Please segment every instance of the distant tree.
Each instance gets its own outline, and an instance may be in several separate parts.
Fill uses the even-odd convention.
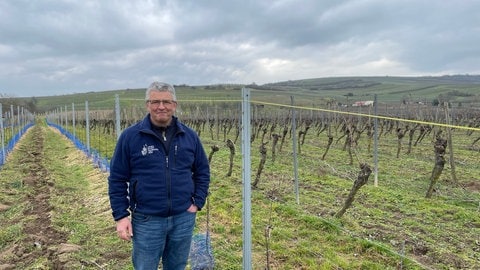
[[[34,97],[32,97],[30,101],[25,102],[25,108],[29,111],[33,113],[37,112],[37,99]]]
[[[0,102],[2,105],[3,111],[5,112],[10,110],[11,105],[17,106],[18,104],[19,106],[18,100],[12,97],[7,94],[0,94]]]
[[[33,113],[37,112],[37,100],[34,96],[28,101],[13,97],[7,94],[1,94],[0,92],[0,102],[2,105],[3,112],[11,111],[10,110],[11,106],[18,107],[16,106],[22,107],[29,111],[29,112]]]

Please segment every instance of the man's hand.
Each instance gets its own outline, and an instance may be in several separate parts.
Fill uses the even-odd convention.
[[[126,217],[117,221],[116,222],[116,228],[117,234],[119,237],[120,238],[127,241],[130,241],[132,236],[133,236],[133,232],[131,222],[129,217]]]
[[[189,212],[194,213],[198,211],[198,207],[196,205],[192,204],[187,210]]]

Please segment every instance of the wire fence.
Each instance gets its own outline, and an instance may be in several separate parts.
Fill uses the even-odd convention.
[[[404,105],[400,106],[373,103],[368,106],[344,107],[327,104],[322,107],[316,106],[296,105],[293,100],[290,104],[285,104],[256,100],[253,91],[251,104],[252,140],[270,141],[279,140],[283,143],[298,144],[300,153],[306,141],[310,142],[310,146],[317,149],[326,149],[325,138],[334,140],[334,146],[342,143],[342,150],[348,148],[357,153],[356,158],[366,161],[372,160],[367,157],[375,154],[374,158],[378,158],[379,145],[373,145],[376,138],[388,144],[396,145],[397,157],[401,154],[402,148],[406,148],[407,154],[411,152],[414,147],[426,137],[429,145],[438,133],[449,134],[455,147],[477,151],[480,138],[480,111],[469,108],[448,108],[448,106],[431,106],[423,104]],[[67,105],[47,114],[48,123],[55,126],[76,143],[86,153],[93,156],[103,170],[108,170],[108,163],[120,132],[130,125],[141,120],[146,115],[142,99],[128,100],[131,106],[122,108],[117,94],[114,104],[109,108],[90,110],[88,103]],[[184,122],[194,128],[203,139],[222,143],[230,139],[235,143],[239,143],[241,127],[240,118],[241,112],[240,99],[232,99],[196,100],[180,100],[177,116]],[[298,141],[292,142],[292,129],[298,134]],[[360,143],[366,137],[367,145]],[[351,154],[349,164],[354,158]],[[295,112],[295,119],[291,118]]]
[[[344,106],[317,100],[297,100],[295,95],[283,99],[266,96],[263,92],[252,91],[248,107],[250,111],[250,137],[247,141],[253,149],[245,162],[252,165],[251,175],[256,186],[263,186],[266,177],[289,183],[287,189],[283,184],[265,188],[268,197],[277,200],[286,194],[278,194],[278,189],[285,188],[287,193],[294,191],[297,204],[308,200],[304,198],[318,188],[316,182],[310,182],[307,178],[329,175],[353,182],[357,176],[359,164],[373,164],[375,181],[375,186],[388,182],[389,190],[404,189],[403,185],[388,180],[395,177],[402,177],[412,179],[428,178],[435,163],[435,139],[444,137],[448,142],[446,172],[441,176],[444,181],[455,181],[465,187],[479,182],[480,168],[477,161],[480,154],[480,110],[473,108],[452,108],[445,104],[438,106],[423,104],[383,104],[375,101],[366,106]],[[47,123],[59,130],[91,158],[97,167],[107,172],[117,139],[123,129],[141,120],[146,114],[143,98],[121,100],[117,95],[110,106],[91,109],[88,102],[64,105],[46,115]],[[221,152],[233,152],[231,147],[244,149],[242,142],[242,99],[239,95],[239,99],[180,99],[177,111],[178,118],[198,132],[208,152],[208,147],[219,146]],[[217,173],[229,171],[230,175],[239,175],[243,169],[236,155],[228,168],[227,160],[212,163],[213,171]],[[449,198],[454,198],[480,205],[478,198],[460,188],[453,193],[448,194]],[[307,205],[304,211],[315,216],[327,214],[317,212]],[[401,253],[403,261],[404,252],[392,250],[393,254]],[[319,203],[326,208],[332,206],[325,204]],[[411,181],[412,186],[419,185]],[[123,107],[119,104],[130,104]],[[443,188],[437,187],[440,193]]]
[[[10,106],[10,110],[6,110],[4,111],[3,106],[0,102],[0,137],[1,142],[0,157],[0,168],[5,164],[8,154],[12,151],[14,147],[21,137],[26,131],[29,128],[33,125],[35,120],[35,116],[23,107],[17,106],[16,108],[12,105]]]

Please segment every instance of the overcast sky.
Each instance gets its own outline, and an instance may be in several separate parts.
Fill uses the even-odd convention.
[[[466,74],[480,74],[480,0],[292,0],[272,1],[250,0],[237,1],[207,0],[150,1],[112,0],[0,0],[0,94],[19,97],[59,95],[82,92],[145,87],[155,80],[177,84],[200,85],[222,83],[260,84],[299,79],[338,76],[353,76],[388,75],[392,76]]]

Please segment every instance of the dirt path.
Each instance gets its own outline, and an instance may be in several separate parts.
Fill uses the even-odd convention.
[[[114,230],[110,225],[111,219],[105,191],[105,175],[95,170],[89,160],[64,137],[56,131],[44,125],[34,125],[23,137],[9,157],[6,164],[0,173],[0,186],[7,194],[0,196],[0,215],[7,216],[0,221],[0,270],[19,269],[121,269],[112,265],[120,261],[128,261],[128,253],[112,251],[109,241],[114,237]],[[51,170],[52,164],[63,165],[65,171]],[[72,244],[72,236],[76,239],[79,244]],[[74,182],[71,186],[62,181]],[[98,235],[98,239],[94,237],[88,237],[93,234]],[[77,178],[84,179],[85,182],[78,181]],[[93,190],[99,193],[88,193]]]
[[[33,261],[38,257],[47,257],[50,262],[53,269],[62,269],[62,263],[59,259],[62,245],[65,245],[67,238],[66,233],[58,231],[53,226],[49,214],[52,208],[49,204],[50,195],[55,187],[55,183],[50,179],[49,172],[43,165],[45,152],[43,133],[40,126],[34,126],[29,135],[31,139],[24,140],[25,143],[21,144],[17,150],[19,155],[22,156],[20,165],[27,166],[29,173],[25,179],[24,185],[28,188],[32,188],[33,192],[27,196],[28,203],[32,207],[26,209],[23,216],[33,217],[32,221],[25,224],[24,232],[27,236],[21,244],[17,245],[16,252],[17,258],[23,262]],[[34,245],[33,249],[25,248]]]
[[[62,263],[59,256],[63,251],[61,246],[66,246],[67,233],[56,230],[52,224],[49,213],[52,209],[49,203],[50,195],[55,187],[55,183],[50,179],[49,172],[43,165],[45,159],[44,138],[44,133],[41,126],[35,126],[27,133],[25,138],[17,145],[15,154],[21,157],[19,163],[16,163],[14,169],[19,170],[25,173],[23,181],[23,185],[26,189],[31,191],[26,197],[26,204],[30,206],[25,209],[23,213],[23,217],[28,219],[23,228],[23,233],[26,237],[19,242],[13,245],[7,252],[11,252],[14,256],[7,256],[11,258],[7,263],[0,266],[1,269],[14,269],[15,266],[20,264],[29,265],[40,257],[48,258],[51,269],[63,269]],[[7,254],[2,254],[6,257]]]

